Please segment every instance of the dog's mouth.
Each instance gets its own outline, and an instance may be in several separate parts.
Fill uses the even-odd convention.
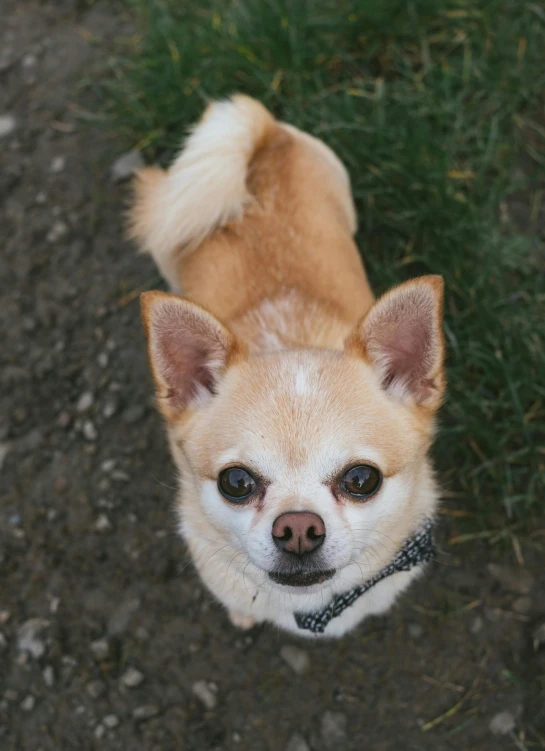
[[[269,578],[276,583],[287,586],[302,587],[306,587],[322,583],[332,578],[335,574],[335,569],[329,569],[331,570],[304,572],[289,573],[275,572],[269,572]]]

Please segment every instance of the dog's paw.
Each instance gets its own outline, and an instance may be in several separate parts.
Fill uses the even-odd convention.
[[[246,615],[239,611],[229,611],[229,617],[233,625],[238,628],[242,630],[249,630],[256,624],[256,620],[252,616]]]

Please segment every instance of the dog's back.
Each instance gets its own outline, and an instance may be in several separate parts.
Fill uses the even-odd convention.
[[[268,313],[257,309],[259,302],[284,296],[290,318],[298,318],[297,306],[315,305],[318,300],[325,313],[322,323],[316,309],[315,332],[300,331],[301,345],[321,344],[310,340],[322,330],[323,345],[332,344],[324,321],[338,320],[343,331],[357,320],[371,304],[372,297],[352,236],[357,226],[348,175],[341,162],[325,144],[293,127],[277,122],[260,103],[241,95],[210,106],[188,139],[177,160],[167,172],[153,167],[139,173],[136,188],[137,198],[131,216],[132,233],[144,250],[150,252],[172,289],[183,293],[227,322],[238,322],[239,333],[254,344],[259,338],[259,319]],[[298,289],[297,301],[290,302],[292,289]]]

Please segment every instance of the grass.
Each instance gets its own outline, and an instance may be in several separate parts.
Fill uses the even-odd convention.
[[[376,292],[412,276],[430,272],[444,275],[447,289],[446,318],[449,388],[435,453],[447,498],[473,511],[479,528],[500,527],[543,514],[545,491],[545,267],[544,232],[545,140],[544,93],[545,3],[516,0],[253,0],[189,3],[178,0],[138,0],[128,4],[139,20],[139,35],[120,41],[117,57],[106,62],[97,84],[106,111],[108,126],[131,147],[142,148],[148,157],[167,160],[208,100],[239,90],[259,98],[279,116],[324,139],[342,157],[351,174],[360,222],[358,241]]]

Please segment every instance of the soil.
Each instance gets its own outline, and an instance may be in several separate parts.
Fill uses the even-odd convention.
[[[0,21],[0,116],[6,132],[0,140],[1,239],[0,308],[2,316],[0,478],[0,749],[39,751],[99,749],[145,750],[358,751],[545,748],[545,644],[540,646],[539,628],[545,621],[545,576],[541,530],[504,547],[479,540],[451,545],[464,520],[446,511],[438,528],[439,560],[387,617],[370,620],[342,641],[317,643],[291,638],[267,626],[239,633],[201,585],[174,530],[173,503],[175,480],[160,419],[154,410],[138,309],[137,290],[159,284],[150,260],[139,256],[123,238],[123,208],[128,188],[111,180],[111,165],[124,149],[91,122],[97,106],[81,91],[80,82],[111,49],[115,35],[130,32],[130,20],[108,2],[3,0]]]

